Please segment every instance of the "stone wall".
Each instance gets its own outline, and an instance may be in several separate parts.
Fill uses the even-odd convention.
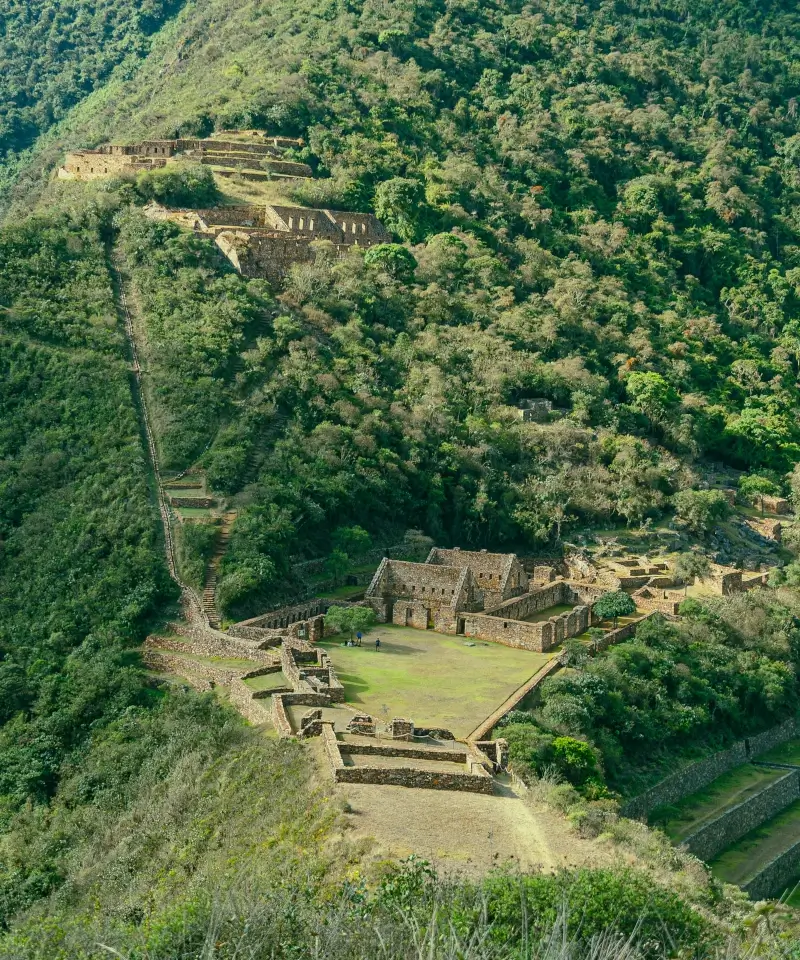
[[[754,877],[743,884],[743,888],[753,900],[761,900],[780,896],[789,884],[796,880],[800,872],[800,840],[770,862]]]
[[[686,767],[657,784],[649,790],[624,804],[621,811],[623,815],[635,819],[643,819],[656,807],[671,804],[702,789],[722,775],[797,735],[797,723],[793,718],[765,732],[738,742],[728,749],[714,754]]]
[[[684,839],[683,844],[689,851],[703,860],[707,861],[751,831],[761,825],[800,798],[800,769],[790,772],[741,803],[737,804]]]
[[[241,639],[209,631],[204,631],[191,638],[149,636],[144,643],[148,647],[213,657],[221,657],[252,660],[258,663],[271,664],[275,663],[276,654]]]
[[[417,769],[413,767],[402,768],[362,767],[341,767],[336,770],[336,782],[404,786],[404,787],[461,791],[488,794],[493,794],[493,782],[491,776],[477,768],[472,772],[440,772]]]
[[[312,263],[316,258],[315,248],[311,245],[317,242],[317,238],[298,236],[279,232],[250,234],[227,231],[217,234],[216,244],[238,272],[248,278],[262,278],[277,285],[287,276],[293,264]],[[339,259],[347,256],[351,248],[350,244],[338,243],[331,246],[331,253]],[[361,246],[370,246],[370,241],[364,241]]]
[[[466,755],[464,751],[449,750],[442,748],[403,748],[381,743],[370,744],[360,743],[351,743],[339,741],[338,746],[340,753],[347,755],[372,755],[446,761],[458,763],[465,763]]]
[[[485,614],[511,620],[522,620],[541,611],[556,605],[568,602],[569,589],[565,581],[559,580],[533,589],[522,595],[506,601],[495,607],[486,609]]]
[[[782,744],[798,735],[798,722],[792,718],[783,723],[763,733],[749,737],[745,740],[749,756],[756,757]]]
[[[304,621],[326,612],[334,604],[328,600],[316,598],[300,603],[286,606],[265,613],[236,624],[235,628],[259,628],[268,630],[285,628],[300,621]]]
[[[208,497],[196,497],[174,496],[169,496],[169,501],[172,506],[178,508],[182,507],[187,508],[198,508],[207,509],[215,506],[215,499]]]
[[[634,819],[645,819],[650,812],[657,807],[673,803],[702,789],[714,780],[738,766],[746,763],[748,758],[745,744],[743,740],[727,750],[719,752],[687,766],[663,780],[646,792],[624,804],[621,811],[624,816]]]
[[[588,606],[578,606],[573,611],[556,615],[546,621],[529,623],[486,614],[466,614],[459,618],[464,624],[463,632],[465,636],[538,652],[546,652],[567,639],[584,633],[589,628],[591,615]]]
[[[391,768],[361,766],[355,767],[347,767],[342,759],[341,746],[330,722],[321,721],[321,735],[324,751],[332,769],[336,781],[342,783],[361,783],[387,785],[394,785],[417,788],[452,790],[489,794],[493,793],[493,779],[479,764],[473,762],[468,770],[466,762],[464,772],[440,772],[416,769],[412,766]]]

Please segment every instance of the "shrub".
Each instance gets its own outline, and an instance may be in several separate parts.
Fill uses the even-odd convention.
[[[730,506],[725,496],[720,491],[708,490],[685,490],[674,495],[673,500],[677,517],[693,532],[702,535],[708,533],[720,522],[724,521],[730,515]]]
[[[144,201],[154,200],[167,205],[193,207],[206,207],[214,204],[220,199],[213,173],[209,167],[191,163],[175,163],[162,168],[139,174],[136,180],[136,190]]]

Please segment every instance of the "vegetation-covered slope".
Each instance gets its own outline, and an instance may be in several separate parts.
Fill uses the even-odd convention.
[[[797,381],[799,345],[797,15],[791,3],[642,2],[243,2],[152,5],[138,20],[127,7],[9,7],[1,25],[5,208],[14,224],[40,199],[49,216],[10,227],[0,238],[0,679],[2,686],[0,920],[19,929],[3,946],[10,956],[96,955],[105,924],[130,955],[193,956],[212,932],[245,928],[253,916],[226,909],[221,921],[208,896],[181,901],[179,869],[208,889],[240,866],[235,838],[211,825],[234,814],[228,788],[269,791],[280,812],[265,833],[267,886],[277,887],[281,861],[309,866],[272,913],[258,916],[258,945],[291,956],[322,929],[344,930],[339,956],[375,952],[361,887],[345,886],[344,908],[314,887],[325,867],[302,856],[326,831],[298,754],[252,738],[214,701],[153,688],[129,652],[169,596],[107,268],[107,245],[115,244],[130,276],[164,465],[180,470],[201,457],[211,483],[238,510],[217,596],[229,615],[244,616],[291,595],[290,560],[326,556],[356,524],[382,540],[413,526],[446,543],[541,550],[580,526],[647,523],[668,511],[674,494],[694,486],[708,459],[767,475],[779,487],[800,454]],[[334,262],[323,246],[315,264],[294,269],[282,291],[237,278],[209,242],[143,219],[135,208],[148,193],[127,184],[46,186],[62,148],[116,139],[206,132],[253,125],[306,139],[299,153],[321,178],[295,191],[298,202],[375,211],[402,241]],[[714,620],[628,646],[604,664],[554,682],[537,723],[594,740],[619,785],[631,774],[619,757],[634,744],[642,763],[667,728],[672,745],[691,734],[712,742],[782,717],[796,705],[796,651],[781,609],[776,632],[737,632]],[[597,903],[597,881],[633,927],[650,888],[594,878],[587,899]],[[496,955],[520,939],[517,889],[498,886]],[[525,397],[548,397],[564,416],[547,426],[520,425],[512,408]],[[666,896],[674,941],[703,943],[696,916]],[[60,890],[47,940],[39,940],[41,899]],[[533,889],[553,915],[558,882]],[[453,915],[473,919],[480,892],[465,908],[457,890]],[[235,829],[252,838],[248,811],[236,810]],[[392,893],[406,909],[411,895],[401,883]],[[594,931],[613,915],[596,909]],[[318,919],[319,901],[337,905]]]
[[[785,472],[799,457],[797,376],[796,93],[793,67],[795,13],[789,5],[646,4],[472,3],[240,5],[233,11],[204,0],[167,26],[134,76],[116,76],[74,110],[59,132],[71,143],[255,125],[307,138],[302,154],[325,179],[297,189],[298,200],[374,209],[413,250],[415,261],[396,254],[296,270],[282,296],[284,314],[247,355],[238,399],[252,398],[239,417],[219,392],[236,371],[217,366],[211,379],[181,408],[167,382],[189,382],[179,358],[194,355],[191,331],[171,329],[174,371],[160,365],[169,417],[193,430],[173,463],[187,465],[221,429],[207,462],[221,489],[231,493],[253,479],[251,450],[277,438],[268,410],[290,418],[262,474],[248,527],[243,516],[227,565],[229,609],[247,614],[275,592],[277,555],[327,552],[329,531],[356,521],[376,533],[400,516],[437,538],[475,545],[543,544],[578,523],[636,523],[659,514],[675,492],[694,483],[698,458],[720,459],[740,469]],[[546,396],[569,414],[555,429],[520,431],[508,407],[524,396]],[[181,278],[207,276],[209,267],[186,261]],[[18,202],[29,196],[29,182],[21,182]],[[174,287],[177,260],[163,290]]]
[[[55,124],[62,120],[72,107],[103,84],[118,63],[129,73],[149,49],[149,40],[182,5],[182,0],[148,0],[144,3],[117,2],[109,3],[102,0],[36,0],[30,3],[17,0],[3,0],[0,9],[0,195],[8,188],[19,169],[24,168],[28,150]]]

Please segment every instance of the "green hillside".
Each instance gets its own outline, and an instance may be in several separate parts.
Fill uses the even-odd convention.
[[[45,2],[0,1],[0,698],[0,958],[214,958],[532,957],[561,915],[578,958],[601,930],[635,938],[642,957],[738,955],[740,935],[763,928],[695,865],[613,818],[614,796],[651,784],[677,756],[725,746],[798,711],[800,534],[788,520],[780,547],[748,533],[759,490],[800,502],[800,133],[799,14],[790,2],[377,0]],[[224,619],[243,619],[311,592],[325,578],[337,587],[371,545],[429,542],[551,556],[596,533],[691,551],[737,566],[780,563],[779,591],[717,603],[693,599],[681,625],[653,621],[639,638],[586,665],[578,656],[506,730],[520,769],[547,776],[559,741],[582,741],[583,780],[555,788],[580,840],[594,840],[611,867],[538,876],[439,881],[414,860],[399,871],[343,834],[343,801],[317,778],[312,751],[246,726],[218,691],[199,693],[145,670],[138,652],[145,637],[180,616],[177,587],[168,573],[133,364],[123,329],[121,282],[129,295],[159,464],[165,475],[198,470],[214,507],[186,507],[186,518],[214,522],[177,525],[178,557],[200,589],[227,510],[216,599]],[[232,186],[199,169],[82,184],[53,179],[66,149],[141,138],[204,135],[238,127],[303,138],[288,157],[310,164],[314,180],[269,184],[286,202],[376,213],[394,241],[293,267],[282,286],[239,276],[209,238],[141,214],[148,199],[200,206]],[[545,398],[555,410],[547,423],[523,423],[519,403]],[[741,490],[737,509],[706,486],[719,480]],[[797,960],[797,940],[787,937],[762,949]],[[321,573],[297,574],[301,562],[316,561]]]

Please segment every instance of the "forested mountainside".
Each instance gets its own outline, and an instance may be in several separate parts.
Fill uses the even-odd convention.
[[[180,1],[148,0],[142,3],[83,0],[37,0],[33,3],[5,0],[0,6],[0,67],[3,77],[0,104],[0,191],[5,190],[25,161],[27,152],[52,126],[65,118],[71,108],[103,84],[118,64],[129,74],[149,49],[149,40],[182,5]]]
[[[177,613],[177,590],[167,574],[119,312],[113,256],[126,276],[141,335],[160,463],[168,473],[196,465],[236,513],[216,595],[226,617],[244,617],[296,596],[294,562],[342,555],[348,535],[391,544],[410,527],[445,544],[548,553],[585,529],[647,526],[674,515],[700,544],[725,508],[691,498],[710,465],[749,473],[757,487],[800,497],[788,476],[799,460],[800,271],[798,14],[790,2],[478,2],[474,0],[316,0],[124,4],[0,3],[0,470],[0,929],[0,957],[106,957],[108,943],[147,958],[253,955],[298,956],[313,941],[320,957],[416,956],[429,916],[459,919],[441,932],[441,956],[531,957],[528,922],[543,936],[566,898],[575,910],[569,931],[582,941],[610,925],[642,935],[644,956],[718,949],[719,915],[740,916],[717,889],[660,851],[679,894],[625,871],[442,887],[417,865],[367,886],[352,850],[330,864],[337,814],[299,747],[258,736],[212,695],[171,688],[144,672],[134,648]],[[566,673],[549,687],[543,718],[518,717],[514,746],[536,766],[559,728],[593,742],[614,788],[635,780],[655,754],[693,738],[721,743],[796,712],[798,639],[793,598],[700,609],[681,627],[660,626],[578,677]],[[317,179],[285,188],[286,201],[376,212],[397,242],[295,267],[281,290],[238,276],[209,240],[141,215],[146,200],[207,203],[208,177],[160,194],[152,182],[51,183],[64,148],[148,136],[198,135],[240,126],[304,138],[295,158],[311,164]],[[545,427],[519,423],[517,403],[548,398],[561,417]],[[180,543],[187,568],[203,570],[213,540]]]

